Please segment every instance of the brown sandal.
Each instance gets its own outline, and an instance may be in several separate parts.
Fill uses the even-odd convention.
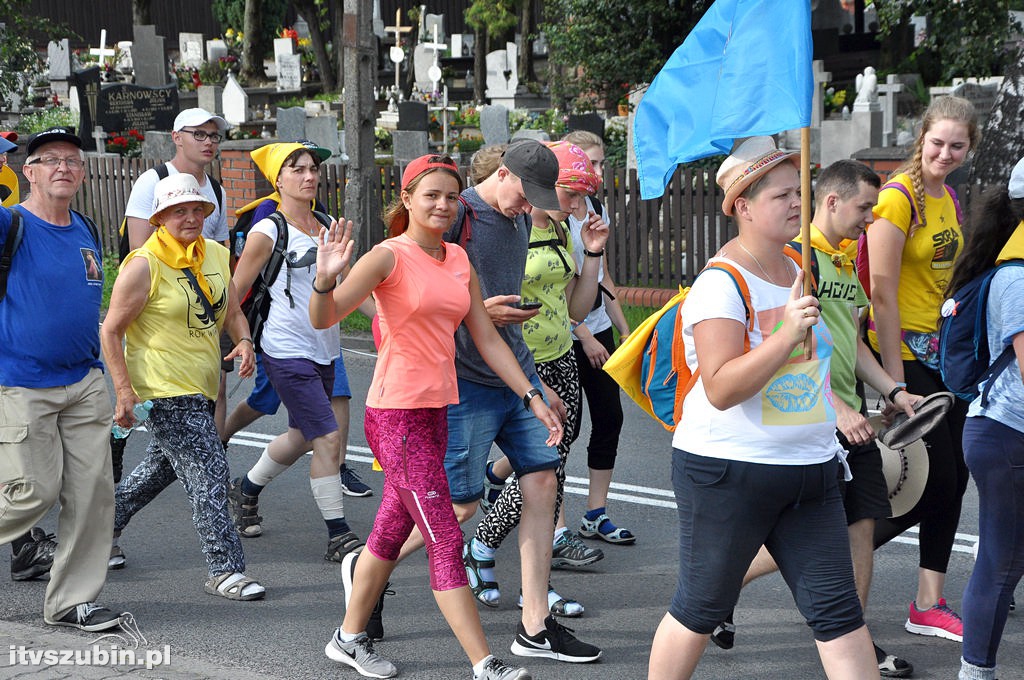
[[[255,580],[238,572],[228,572],[210,578],[205,585],[205,591],[210,594],[220,596],[230,600],[247,601],[262,599],[266,592],[265,588]],[[240,577],[228,586],[222,585],[230,578],[236,575]],[[253,585],[260,587],[255,592],[245,593],[246,588]]]

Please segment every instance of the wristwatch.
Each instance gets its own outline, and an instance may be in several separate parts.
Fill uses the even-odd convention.
[[[543,395],[540,390],[536,388],[530,388],[523,397],[523,402],[525,410],[530,410],[530,404],[533,398]]]
[[[887,396],[887,400],[891,403],[894,403],[895,397],[900,393],[898,392],[906,391],[906,388],[904,386],[897,384],[889,393]]]

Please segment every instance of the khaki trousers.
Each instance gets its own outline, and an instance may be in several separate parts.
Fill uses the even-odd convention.
[[[67,386],[40,389],[0,386],[0,544],[9,543],[34,527],[56,503],[60,503],[56,551],[44,602],[44,620],[51,621],[59,618],[77,605],[96,600],[105,582],[113,528],[113,486],[110,457],[109,434],[112,418],[112,408],[102,371],[94,367],[80,382]]]

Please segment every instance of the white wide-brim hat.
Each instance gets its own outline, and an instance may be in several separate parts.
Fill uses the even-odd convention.
[[[730,217],[733,213],[733,204],[748,186],[784,161],[790,161],[799,170],[800,153],[783,151],[777,148],[773,138],[768,136],[754,136],[746,139],[736,145],[731,153],[721,165],[716,175],[716,183],[726,192],[722,205],[723,212]]]
[[[214,210],[215,206],[212,201],[202,194],[199,184],[195,177],[187,173],[175,173],[158,181],[154,191],[156,206],[149,221],[153,226],[161,226],[160,214],[168,208],[178,204],[192,202],[199,202],[204,204],[204,213],[207,218]]]
[[[891,449],[879,440],[878,445],[881,453],[883,472],[886,481],[891,511],[890,517],[898,517],[906,514],[912,510],[920,500],[928,480],[929,464],[927,448],[924,442],[919,439],[903,448]],[[876,432],[884,428],[880,414],[869,418],[869,422]]]

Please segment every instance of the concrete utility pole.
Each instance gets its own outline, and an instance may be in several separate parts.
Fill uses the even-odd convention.
[[[359,234],[356,240],[358,253],[364,253],[370,243],[378,240],[370,235],[383,232],[380,201],[381,192],[380,173],[374,162],[374,126],[376,114],[372,90],[377,83],[376,38],[372,30],[373,0],[344,0],[344,40],[345,88],[344,107],[346,150],[349,160],[346,171],[345,206],[344,217],[353,221]]]

